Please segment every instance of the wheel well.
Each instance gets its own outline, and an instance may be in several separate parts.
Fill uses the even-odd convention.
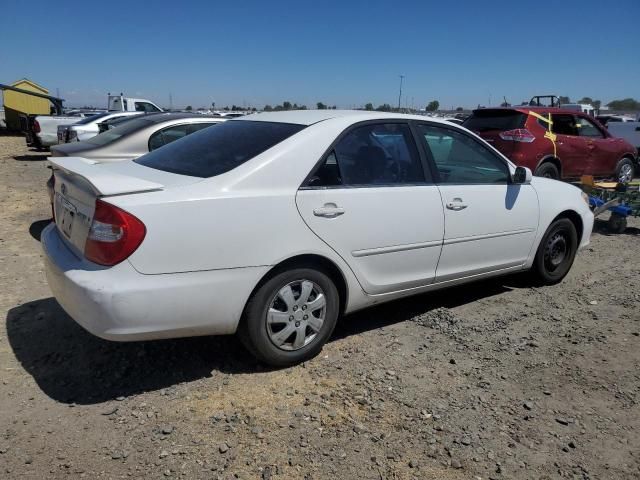
[[[307,267],[317,269],[328,275],[335,285],[338,291],[340,307],[340,315],[344,312],[346,305],[348,293],[346,279],[337,265],[327,258],[320,255],[310,254],[303,254],[285,260],[272,267],[263,277],[258,283],[253,290],[251,296],[268,280],[279,273],[294,268]]]
[[[574,225],[576,229],[578,237],[578,245],[582,239],[583,227],[582,219],[578,213],[572,210],[566,210],[555,217],[554,221],[555,221],[561,218],[568,218]]]
[[[561,178],[562,176],[562,166],[560,161],[558,158],[550,156],[543,159],[540,162],[536,168],[536,170],[541,166],[546,163],[551,163],[557,168]]]

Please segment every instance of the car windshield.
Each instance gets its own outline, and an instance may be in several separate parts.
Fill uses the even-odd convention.
[[[500,109],[488,109],[484,110],[475,110],[470,117],[464,121],[462,125],[472,131],[481,132],[495,130],[502,131],[523,128],[526,120],[526,114],[516,110]]]
[[[121,125],[106,131],[87,140],[90,143],[102,146],[113,142],[127,135],[142,129],[154,123],[146,119],[136,118],[125,122]]]
[[[110,113],[103,113],[99,114],[93,115],[83,118],[81,121],[75,122],[75,125],[85,125],[110,115]]]
[[[178,174],[204,178],[212,177],[229,171],[267,150],[303,129],[304,125],[273,122],[236,120],[226,122],[213,128],[207,128],[169,144],[139,158],[135,162],[145,166],[164,171]]]

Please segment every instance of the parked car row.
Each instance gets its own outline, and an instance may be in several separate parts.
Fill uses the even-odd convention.
[[[55,221],[42,232],[47,278],[55,297],[72,318],[95,335],[112,340],[140,340],[199,335],[238,333],[245,346],[260,360],[276,366],[296,364],[316,355],[331,335],[339,316],[379,303],[492,276],[527,271],[537,283],[556,284],[568,273],[577,251],[588,244],[594,220],[584,194],[574,186],[544,178],[533,178],[530,168],[518,166],[475,133],[446,121],[421,116],[359,111],[321,110],[254,114],[222,122],[220,118],[159,113],[132,118],[88,140],[52,147],[52,201]],[[471,119],[499,119],[490,128],[502,141],[528,143],[547,141],[525,112],[484,116],[485,112]],[[495,146],[497,138],[478,128]]]

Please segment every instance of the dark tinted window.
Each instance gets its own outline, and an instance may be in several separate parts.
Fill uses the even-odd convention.
[[[336,145],[323,164],[308,182],[308,186],[324,187],[341,185],[356,186],[388,185],[425,183],[425,179],[423,171],[410,129],[407,124],[389,123],[391,124],[371,124],[355,128],[345,135]]]
[[[476,140],[460,132],[445,128],[422,124],[418,126],[418,130],[424,138],[434,160],[439,176],[440,183],[468,184],[488,184],[507,183],[509,178],[509,170],[504,161]]]
[[[303,129],[304,125],[256,121],[245,121],[239,120],[225,122],[213,128],[206,128],[157,150],[143,156],[134,161],[140,164],[160,170],[185,175],[205,178],[215,176],[229,171],[274,146]]]
[[[464,121],[463,126],[473,131],[480,132],[495,130],[502,131],[523,128],[526,120],[527,114],[514,110],[508,110],[487,109],[474,111],[470,117]]]
[[[107,113],[98,114],[85,117],[81,120],[77,122],[74,123],[77,125],[83,125],[105,117],[112,114],[107,112]]]
[[[184,137],[209,126],[215,125],[215,123],[196,123],[194,124],[189,124],[177,125],[162,129],[151,135],[148,146],[150,151],[154,150],[162,146]]]
[[[149,120],[139,118],[135,118],[130,120],[122,120],[123,123],[98,135],[87,140],[87,142],[97,145],[105,145],[117,140],[124,136],[135,132],[152,124]]]
[[[558,134],[566,135],[577,136],[578,134],[575,122],[574,116],[570,114],[552,114],[552,132]]]

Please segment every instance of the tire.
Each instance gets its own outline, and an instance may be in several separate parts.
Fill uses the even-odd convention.
[[[297,364],[312,358],[318,354],[334,330],[339,312],[339,293],[334,283],[324,272],[311,268],[300,267],[287,270],[276,274],[265,282],[253,293],[246,306],[238,332],[240,339],[247,349],[259,360],[272,366],[283,367]],[[301,299],[306,292],[307,302]],[[318,300],[322,296],[324,302]]]
[[[628,158],[622,158],[618,163],[615,170],[615,179],[620,183],[629,183],[634,177],[635,172],[634,165],[632,160]]]
[[[547,162],[542,164],[536,169],[535,174],[536,176],[554,179],[555,180],[560,180],[560,175],[558,169],[553,163]]]
[[[568,273],[574,261],[577,250],[578,241],[576,229],[572,221],[567,218],[560,218],[552,223],[547,230],[538,247],[532,268],[532,273],[537,283],[545,285],[551,285],[559,283]]]
[[[623,216],[615,213],[611,213],[607,226],[609,230],[613,233],[624,233],[627,227],[627,219]]]

